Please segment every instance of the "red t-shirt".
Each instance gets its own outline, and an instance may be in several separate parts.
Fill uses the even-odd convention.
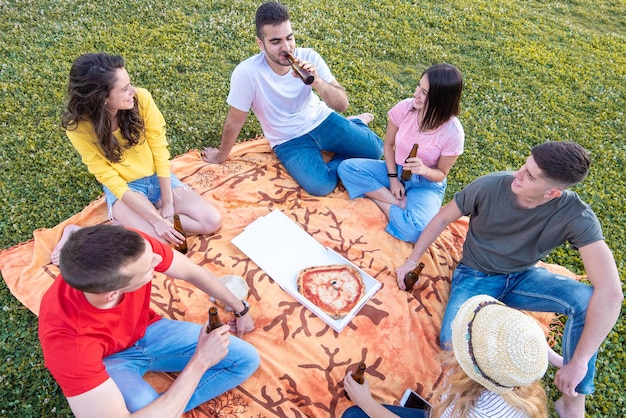
[[[109,378],[102,360],[106,357],[130,347],[145,334],[146,327],[161,318],[150,307],[151,282],[132,292],[125,294],[123,300],[115,307],[108,309],[99,309],[89,303],[82,292],[73,288],[59,275],[42,299],[39,318],[39,337],[42,347],[45,363],[66,397],[76,396],[97,387]],[[140,233],[152,247],[153,252],[162,256],[163,260],[154,270],[163,273],[170,267],[174,254],[170,247],[147,235]]]

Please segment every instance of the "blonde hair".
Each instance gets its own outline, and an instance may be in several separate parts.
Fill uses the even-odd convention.
[[[448,408],[452,408],[450,416],[456,418],[466,418],[470,416],[480,395],[487,389],[469,377],[459,365],[452,351],[445,351],[443,355],[444,375],[443,384],[435,390],[430,402],[433,406],[429,418],[440,418]],[[532,418],[547,418],[547,397],[540,380],[538,380],[526,386],[517,387],[507,393],[500,395],[510,406]]]

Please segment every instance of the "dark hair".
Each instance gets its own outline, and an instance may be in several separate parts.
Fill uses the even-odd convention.
[[[589,171],[590,163],[590,158],[588,152],[581,146],[573,142],[555,141],[550,141],[534,146],[531,151],[534,160],[545,176],[549,179],[558,182],[566,188],[575,185],[584,179]]]
[[[145,251],[146,243],[143,237],[136,232],[114,225],[98,225],[79,229],[71,234],[61,249],[59,261],[59,267],[64,280],[72,287],[78,290],[91,293],[101,293],[118,290],[128,285],[132,277],[121,272],[123,268],[131,262],[137,260]]]
[[[425,106],[425,112],[419,129],[423,131],[430,130],[434,130],[446,122],[452,117],[458,115],[460,111],[460,103],[463,86],[463,80],[461,72],[453,65],[443,63],[431,66],[423,72],[422,76],[426,75],[428,77],[429,89],[426,99]]]
[[[88,53],[77,58],[70,69],[67,93],[67,103],[65,111],[62,117],[62,128],[69,130],[75,130],[79,121],[88,121],[92,123],[98,144],[107,159],[117,164],[123,159],[124,149],[129,149],[138,144],[144,131],[144,123],[140,116],[136,98],[133,109],[117,111],[117,119],[123,138],[129,142],[123,147],[114,136],[111,127],[111,117],[104,104],[116,80],[116,70],[124,68],[124,61],[123,57],[101,53]]]
[[[287,6],[277,2],[267,2],[260,5],[257,10],[255,19],[257,35],[259,39],[263,40],[264,36],[262,29],[264,25],[277,25],[290,20],[289,10],[288,10]]]

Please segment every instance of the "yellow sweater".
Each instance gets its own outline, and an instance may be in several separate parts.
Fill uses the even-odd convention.
[[[165,135],[165,119],[157,107],[150,93],[146,89],[138,88],[136,95],[138,102],[139,112],[145,124],[145,138],[143,134],[139,143],[130,149],[126,149],[119,163],[114,163],[106,159],[103,153],[97,144],[97,140],[91,121],[80,121],[75,130],[67,130],[66,133],[72,144],[80,154],[90,173],[94,175],[98,181],[109,189],[119,200],[129,188],[127,184],[132,181],[155,174],[160,177],[170,177],[170,156]],[[120,128],[113,133],[123,146],[128,141],[122,138]]]

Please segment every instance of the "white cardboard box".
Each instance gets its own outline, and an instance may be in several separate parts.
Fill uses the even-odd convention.
[[[279,210],[275,210],[268,215],[258,218],[245,228],[243,232],[233,238],[232,243],[236,246],[270,276],[285,291],[305,306],[337,332],[341,332],[380,287],[381,283],[376,280],[330,248],[325,247]],[[338,320],[332,318],[323,312],[297,291],[297,278],[300,271],[304,268],[332,264],[345,264],[354,266],[361,273],[366,289],[366,293],[359,303],[344,317]]]

